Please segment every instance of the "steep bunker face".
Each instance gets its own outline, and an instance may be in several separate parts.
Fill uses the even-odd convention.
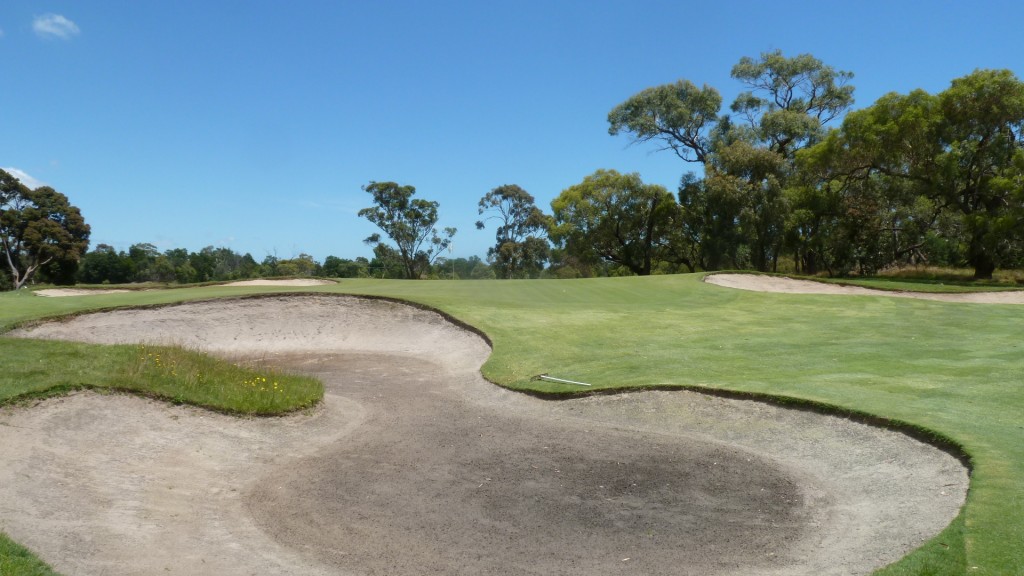
[[[956,459],[904,436],[836,418],[684,392],[655,392],[557,402],[544,401],[498,389],[478,376],[490,349],[479,336],[454,325],[435,313],[394,302],[322,295],[296,295],[205,302],[94,314],[20,331],[15,336],[111,343],[171,343],[311,374],[325,381],[325,406],[311,414],[271,419],[239,419],[147,400],[82,394],[0,413],[0,524],[62,572],[146,573],[461,574],[862,574],[895,560],[946,526],[962,504],[968,478]]]

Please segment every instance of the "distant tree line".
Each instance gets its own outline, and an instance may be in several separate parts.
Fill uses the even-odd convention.
[[[217,282],[261,278],[287,277],[291,278],[314,277],[345,278],[404,278],[406,273],[394,254],[385,249],[376,249],[374,258],[357,257],[353,259],[328,256],[321,263],[305,252],[293,258],[282,259],[269,254],[257,262],[250,253],[240,254],[229,248],[208,246],[196,252],[175,248],[161,252],[152,244],[134,244],[126,251],[118,251],[112,246],[100,244],[81,258],[75,281],[86,284],[169,283],[188,283]],[[494,278],[489,266],[478,257],[438,260],[424,273],[427,278],[451,278],[454,269],[456,278]],[[43,276],[42,281],[51,280]]]

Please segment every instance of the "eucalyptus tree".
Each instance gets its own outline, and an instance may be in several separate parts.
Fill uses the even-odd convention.
[[[436,228],[439,203],[411,197],[416,194],[413,186],[402,186],[394,182],[372,182],[361,188],[371,194],[375,205],[358,211],[358,215],[378,226],[395,244],[405,277],[409,279],[419,279],[430,270],[431,265],[438,255],[450,246],[452,238],[456,232],[456,228],[445,228],[440,234]],[[368,244],[376,247],[382,244],[381,234],[373,234],[364,241]]]
[[[496,187],[480,199],[478,206],[478,215],[487,216],[476,223],[477,229],[484,229],[488,220],[496,220],[495,244],[488,249],[487,255],[493,266],[498,277],[506,279],[540,276],[551,251],[547,236],[550,220],[535,204],[535,198],[516,184]]]
[[[742,243],[751,266],[760,270],[774,269],[783,246],[786,222],[792,207],[786,192],[797,152],[820,141],[826,135],[826,125],[844,113],[853,103],[853,87],[847,84],[853,74],[839,71],[808,54],[787,58],[779,51],[764,53],[757,59],[745,57],[733,67],[731,75],[747,88],[730,105],[731,114],[721,113],[722,95],[714,87],[698,87],[688,80],[646,89],[615,107],[608,115],[610,135],[627,134],[636,142],[656,142],[685,161],[701,165],[705,182],[695,187],[696,175],[685,176],[680,187],[680,205],[684,213],[682,220],[692,224],[715,222],[716,239],[705,229],[679,236],[710,243],[701,258],[713,266],[722,262],[721,254],[740,254],[741,246],[721,247],[722,237]],[[701,213],[689,214],[690,207],[699,207]]]

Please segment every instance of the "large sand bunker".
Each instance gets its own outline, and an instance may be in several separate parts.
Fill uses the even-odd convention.
[[[839,418],[686,392],[648,392],[549,402],[502,390],[482,380],[477,370],[490,352],[485,341],[430,312],[391,302],[330,296],[297,295],[212,302],[94,314],[19,331],[17,336],[107,342],[173,342],[233,358],[244,357],[321,377],[328,389],[323,406],[309,413],[271,419],[241,419],[129,396],[82,393],[0,412],[0,528],[67,574],[727,574],[795,575],[864,574],[895,560],[945,527],[963,503],[968,481],[965,469],[952,456],[899,434]]]
[[[1001,291],[958,293],[934,293],[879,290],[855,286],[834,284],[783,277],[751,274],[733,274],[713,274],[705,277],[705,282],[721,286],[746,290],[764,292],[798,294],[830,294],[883,296],[920,299],[949,302],[999,304],[1024,304],[1024,291]]]
[[[335,282],[330,280],[310,278],[297,278],[295,279],[258,279],[237,281],[216,285],[225,287],[246,286],[305,287],[334,284]],[[105,289],[83,288],[52,288],[32,291],[34,295],[48,297],[62,297],[98,295],[129,292],[129,289]]]

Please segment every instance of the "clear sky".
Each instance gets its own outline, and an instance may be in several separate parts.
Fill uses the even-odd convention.
[[[672,154],[607,135],[608,111],[639,90],[683,78],[720,89],[727,105],[741,88],[728,74],[739,58],[777,49],[790,56],[808,52],[840,70],[852,71],[858,109],[887,92],[922,88],[934,92],[977,68],[1007,68],[1024,77],[1024,1],[754,1],[479,1],[61,0],[4,0],[0,5],[0,134],[0,165],[32,184],[45,183],[66,194],[92,226],[92,244],[106,243],[122,249],[139,242],[198,250],[207,245],[226,246],[260,260],[268,254],[354,257],[371,253],[361,240],[377,230],[355,214],[371,202],[361,187],[372,180],[414,185],[418,197],[440,201],[440,226],[456,226],[455,256],[485,255],[494,230],[475,231],[477,200],[496,186],[515,183],[534,195],[545,212],[558,194],[600,167],[634,173],[675,191],[680,176],[691,168]]]

